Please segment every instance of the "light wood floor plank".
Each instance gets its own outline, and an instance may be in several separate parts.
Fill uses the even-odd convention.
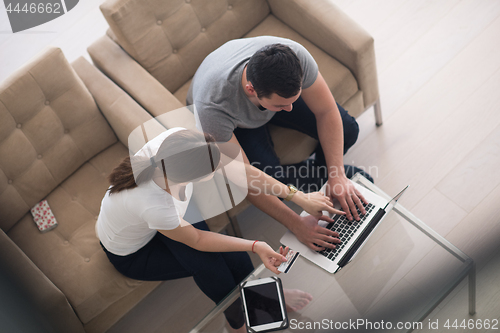
[[[377,58],[377,64],[378,72],[382,74],[408,49],[432,28],[457,5],[459,4],[460,0],[435,1],[429,0],[423,1],[408,1],[376,26],[371,27],[368,31],[372,32],[375,39],[375,43]],[[395,30],[394,27],[400,27]]]
[[[476,206],[474,210],[470,213],[454,228],[445,236],[449,241],[475,260],[479,269],[494,255],[498,245],[498,239],[500,239],[500,221],[499,216],[498,201],[500,197],[500,184],[480,203]]]
[[[500,1],[483,1],[467,0],[461,2],[410,47],[382,73],[380,73],[380,84],[381,100],[384,106],[385,115],[390,115],[401,106],[431,78],[438,72],[479,34],[497,18],[500,13]]]
[[[457,318],[459,326],[463,320],[473,319],[477,321],[480,320],[484,323],[486,319],[490,320],[499,318],[500,308],[500,302],[498,302],[500,295],[500,248],[497,248],[495,255],[479,273],[477,280],[479,287],[477,290],[477,313],[473,316],[468,316],[468,289],[466,284],[462,284],[458,293],[450,296],[445,307],[434,312],[427,318],[432,322],[438,321],[440,325],[441,331],[449,331],[443,326],[449,319],[452,324]],[[466,329],[460,328],[456,329],[452,328],[453,332],[498,332],[498,329],[494,330],[483,329]],[[419,333],[424,333],[436,332],[436,330],[430,330],[426,325],[425,329],[416,331]],[[481,286],[488,286],[488,288],[481,288]],[[496,327],[500,328],[500,324]]]
[[[497,127],[484,141],[478,144],[476,148],[447,175],[436,187],[440,192],[444,194],[466,210],[470,212],[500,183],[500,127]],[[495,110],[498,115],[498,108]],[[487,127],[484,131],[487,132]]]
[[[429,133],[425,132],[421,134],[420,140],[416,137],[406,144],[413,147],[410,153],[400,162],[395,164],[394,169],[380,183],[385,184],[393,183],[387,188],[392,188],[406,181],[414,186],[403,202],[416,202],[425,195],[434,186],[444,179],[449,172],[479,145],[483,145],[483,141],[500,123],[500,116],[495,105],[500,104],[500,96],[492,97],[488,89],[500,89],[500,69],[498,71],[466,100],[454,110],[438,125],[428,127],[435,127],[433,131]],[[454,178],[455,183],[447,182],[447,193],[456,191],[453,198],[459,194],[474,189],[461,187],[461,182]],[[483,197],[477,195],[469,204],[466,200],[454,201],[459,205],[470,211],[473,204],[479,202]],[[484,173],[475,177],[491,184],[490,190],[496,185],[494,181],[488,181]],[[473,115],[477,108],[481,108],[481,115]],[[469,193],[472,197],[475,193]]]
[[[500,17],[466,48],[402,106],[397,113],[387,119],[382,127],[372,130],[369,136],[356,144],[346,156],[346,160],[365,167],[374,166],[378,167],[377,179],[382,180],[394,171],[389,177],[394,180],[398,171],[404,175],[400,182],[393,181],[395,187],[401,187],[408,179],[402,164],[406,158],[415,159],[421,159],[420,154],[414,154],[414,149],[419,146],[432,148],[435,143],[426,141],[427,137],[438,129],[450,130],[450,126],[443,122],[455,112],[481,86],[500,68],[500,46],[490,41],[499,35],[500,28]],[[437,139],[441,141],[446,140],[445,135],[440,134]],[[446,152],[447,148],[443,148],[438,153]],[[485,94],[489,93],[487,88]],[[425,159],[421,161],[430,162]]]

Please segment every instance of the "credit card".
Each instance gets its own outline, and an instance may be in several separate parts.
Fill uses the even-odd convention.
[[[286,256],[287,261],[282,263],[281,264],[278,268],[278,271],[285,273],[288,273],[291,268],[295,262],[298,257],[300,253],[289,249],[289,250]]]

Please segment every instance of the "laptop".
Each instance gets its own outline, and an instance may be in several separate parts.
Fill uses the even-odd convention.
[[[323,214],[331,217],[334,221],[332,224],[324,221],[319,221],[319,225],[339,233],[340,244],[336,244],[336,249],[326,249],[322,251],[314,251],[298,240],[291,231],[287,231],[280,241],[283,245],[285,245],[297,252],[304,257],[327,271],[331,273],[335,273],[350,262],[366,241],[377,227],[385,215],[390,212],[396,203],[408,187],[408,185],[389,202],[373,192],[358,184],[353,182],[354,185],[369,203],[364,205],[367,214],[362,216],[359,211],[360,221],[350,221],[342,215],[332,215],[324,211]],[[304,211],[300,216],[305,216],[309,214]]]

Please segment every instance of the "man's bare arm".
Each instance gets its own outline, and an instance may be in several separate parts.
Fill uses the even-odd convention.
[[[314,216],[302,217],[297,214],[280,200],[274,196],[267,195],[262,192],[254,192],[250,191],[247,197],[252,204],[282,224],[296,235],[298,239],[310,248],[314,250],[321,250],[325,248],[332,248],[335,246],[330,243],[339,243],[338,237],[338,233],[332,231],[318,225],[319,218]],[[241,147],[234,134],[229,141]],[[241,149],[245,163],[250,164],[242,148]],[[328,222],[334,222],[329,218],[323,215],[320,219],[324,220]]]
[[[344,137],[342,120],[334,98],[329,89],[322,75],[318,71],[318,76],[313,85],[303,90],[301,96],[310,109],[314,114],[316,118],[319,139],[324,152],[325,157],[329,172],[327,193],[333,198],[337,199],[346,213],[347,219],[352,219],[353,214],[355,219],[359,219],[356,208],[357,205],[364,215],[365,211],[361,202],[366,201],[347,178],[345,174],[343,162]]]

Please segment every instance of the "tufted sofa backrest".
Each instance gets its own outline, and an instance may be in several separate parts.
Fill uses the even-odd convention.
[[[170,91],[174,92],[191,78],[205,57],[210,53],[229,40],[241,37],[264,19],[271,12],[266,0],[110,0],[106,0],[100,8],[117,40],[124,50]]]
[[[92,96],[65,58],[61,50],[56,48],[49,48],[27,65],[19,70],[0,85],[0,228],[6,232],[37,203],[41,200],[90,158],[117,141],[116,136],[100,112]]]

